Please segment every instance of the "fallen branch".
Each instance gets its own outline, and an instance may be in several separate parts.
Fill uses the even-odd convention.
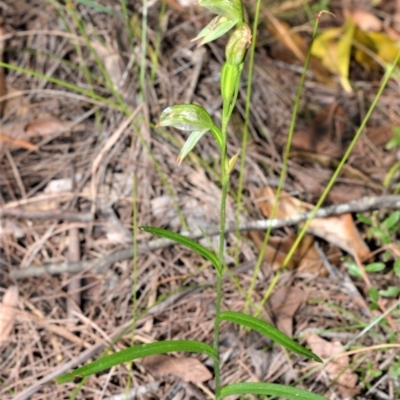
[[[47,220],[51,219],[58,220],[62,220],[74,222],[93,222],[93,215],[90,213],[85,213],[62,211],[54,211],[32,210],[24,210],[20,208],[0,208],[0,218],[9,218],[26,219]]]
[[[131,259],[133,255],[131,247],[115,252],[99,260],[92,260],[73,263],[64,262],[31,267],[19,270],[15,270],[10,273],[11,277],[15,279],[20,279],[34,276],[35,277],[47,274],[54,275],[66,272],[71,273],[75,273],[87,269],[99,273],[103,273],[113,264],[122,260]],[[381,209],[385,208],[390,209],[400,209],[400,195],[388,195],[390,196],[372,197],[364,197],[344,204],[334,205],[319,209],[314,218],[325,218],[349,213],[362,212]],[[312,212],[306,212],[285,218],[254,221],[242,224],[239,228],[240,231],[265,230],[270,226],[274,229],[295,225],[308,219]],[[173,241],[162,239],[157,239],[144,243],[140,243],[137,248],[138,254],[142,254],[166,247],[174,243]],[[204,233],[199,231],[186,235],[190,238],[197,239],[219,235],[218,228],[212,228]],[[235,226],[231,225],[226,229],[226,233],[235,231]]]
[[[28,400],[44,386],[60,375],[84,363],[91,358],[104,349],[106,345],[102,343],[97,343],[87,349],[71,360],[59,366],[47,375],[40,379],[36,382],[14,397],[14,400]],[[149,317],[161,314],[171,306],[176,306],[189,296],[201,291],[203,289],[199,288],[190,287],[170,296],[160,303],[146,311],[144,315],[137,320],[135,327],[140,325]],[[129,321],[116,329],[113,333],[109,335],[111,340],[115,343],[122,334],[126,334],[132,330],[133,325],[133,321]],[[254,261],[241,264],[231,271],[235,275],[239,274],[249,269],[254,267]],[[224,274],[224,279],[228,278],[230,274]]]

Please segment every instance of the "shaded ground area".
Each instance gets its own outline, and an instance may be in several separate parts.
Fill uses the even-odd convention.
[[[149,2],[145,58],[142,58],[142,4],[128,4],[130,30],[126,26],[119,2],[100,2],[105,10],[90,5],[20,0],[2,3],[2,60],[9,65],[0,76],[3,109],[0,131],[0,289],[2,325],[0,347],[0,399],[67,399],[78,384],[54,385],[51,378],[97,357],[112,342],[111,350],[166,339],[192,339],[212,343],[215,272],[202,258],[177,246],[163,246],[135,227],[143,225],[161,226],[175,231],[201,228],[204,245],[216,246],[207,233],[215,230],[219,217],[218,149],[210,134],[205,136],[181,166],[175,161],[187,134],[155,127],[162,109],[172,104],[194,102],[205,107],[216,120],[220,119],[219,70],[224,58],[225,38],[199,49],[190,40],[211,20],[209,12],[175,2]],[[365,220],[358,223],[354,212],[315,223],[261,311],[262,317],[331,362],[322,367],[287,352],[254,332],[241,331],[228,322],[221,325],[222,379],[224,384],[249,380],[292,384],[332,398],[391,399],[399,398],[398,292],[386,297],[380,292],[400,284],[394,268],[400,253],[398,245],[398,219],[382,227],[381,223],[399,203],[392,200],[378,214],[365,213],[376,230],[371,232]],[[269,216],[278,181],[302,64],[293,54],[293,48],[272,32],[289,24],[309,43],[312,29],[302,1],[263,3],[257,42],[242,201],[238,218],[236,201],[240,172],[240,161],[234,170],[227,212],[228,223],[264,220]],[[382,69],[367,71],[352,58],[350,76],[355,91],[346,94],[334,75],[324,72],[332,84],[321,78],[317,69],[310,68],[301,97],[299,114],[281,202],[276,216],[281,219],[313,209],[366,113],[380,85]],[[206,357],[184,355],[178,364],[174,356],[124,365],[90,378],[80,389],[77,399],[206,399],[213,393],[212,364]],[[396,194],[398,146],[385,147],[395,135],[400,113],[399,85],[397,77],[390,81],[340,177],[323,204],[333,206],[365,198]],[[298,225],[275,229],[267,246],[262,245],[265,230],[227,234],[226,262],[232,274],[225,279],[223,308],[242,312],[260,249],[265,253],[252,296],[251,313],[257,309],[295,239]],[[231,157],[242,147],[247,71],[229,131],[229,153]],[[343,25],[343,3],[331,0],[329,7],[337,19],[322,18],[321,30]],[[392,2],[383,2],[370,12],[392,27],[396,14]],[[369,274],[362,266],[380,262],[377,272]],[[373,326],[372,322],[393,306],[397,308]],[[249,18],[253,20],[254,4],[246,4]],[[140,63],[145,63],[145,80],[140,75]]]

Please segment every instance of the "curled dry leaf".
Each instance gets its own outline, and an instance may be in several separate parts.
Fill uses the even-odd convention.
[[[308,232],[325,240],[331,243],[345,251],[351,254],[356,254],[360,259],[364,259],[368,257],[370,252],[369,248],[360,236],[358,231],[350,214],[345,214],[340,216],[325,218],[314,218],[309,227]],[[283,218],[313,210],[314,206],[299,200],[282,191],[275,218]],[[271,214],[275,197],[275,190],[269,187],[266,187],[257,193],[257,198],[262,198],[263,200],[259,205],[264,215],[268,218]]]
[[[360,389],[357,385],[358,378],[357,374],[353,373],[348,367],[350,361],[349,356],[337,356],[330,362],[324,368],[330,380],[330,382],[335,381],[333,385],[340,393],[343,398],[349,399],[353,398],[359,393]],[[344,351],[341,343],[336,340],[332,342],[327,341],[315,335],[311,335],[306,339],[313,352],[317,354],[323,359],[325,359],[340,353]]]
[[[12,286],[7,289],[4,295],[3,300],[1,305],[0,303],[0,342],[6,340],[9,336],[12,331],[15,317],[15,308],[17,307],[19,298],[18,290],[17,286]]]
[[[308,45],[305,39],[299,34],[294,32],[288,24],[278,19],[269,11],[265,8],[264,12],[270,23],[267,26],[271,33],[276,39],[280,43],[295,56],[298,61],[304,63],[307,55]],[[310,62],[310,68],[318,80],[332,87],[334,83],[318,58],[311,57]]]
[[[117,49],[112,48],[111,46],[106,46],[97,41],[96,41],[91,44],[97,52],[100,58],[103,62],[105,68],[113,84],[115,89],[119,89],[123,78],[124,68],[125,70],[125,64],[120,54]]]
[[[162,354],[158,354],[150,356],[143,359],[143,365],[156,377],[168,374],[172,374],[186,382],[191,382],[195,383],[200,382],[204,382],[212,378],[212,374],[198,359],[189,357],[177,358]]]
[[[364,10],[360,9],[355,9],[352,14],[353,20],[358,27],[363,31],[381,31],[383,25],[381,20],[373,14]]]
[[[287,287],[282,287],[272,293],[269,303],[272,312],[276,319],[277,328],[284,332],[288,337],[293,337],[293,317],[300,306],[307,300],[308,294],[302,289],[298,287],[293,287],[285,286]]]
[[[297,269],[300,271],[306,271],[311,274],[325,276],[326,274],[326,270],[320,256],[314,246],[314,238],[310,235],[305,235],[305,236],[286,266],[288,269]],[[269,239],[267,246],[264,250],[264,258],[268,266],[276,270],[280,269],[289,251],[296,239],[295,235],[289,235],[291,236],[281,237],[274,236]],[[250,232],[249,235],[260,251],[263,244],[264,233],[259,232]]]
[[[25,148],[29,150],[38,150],[38,148],[27,140],[33,137],[44,136],[48,136],[62,131],[69,128],[70,122],[61,121],[57,119],[47,118],[39,119],[28,122],[15,122],[3,125],[0,129],[0,151],[5,144],[8,144],[10,148]],[[74,129],[80,129],[82,126],[75,126]]]

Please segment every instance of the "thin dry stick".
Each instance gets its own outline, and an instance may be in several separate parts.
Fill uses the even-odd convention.
[[[92,205],[91,212],[94,214],[96,206],[96,202],[97,190],[96,186],[97,170],[101,163],[105,155],[115,144],[119,139],[125,130],[130,124],[144,105],[140,104],[131,115],[122,122],[118,128],[105,144],[96,157],[93,162],[91,170],[92,175],[91,186]]]
[[[81,353],[74,359],[60,366],[39,380],[15,397],[14,400],[26,400],[31,398],[33,394],[37,393],[41,388],[44,385],[48,383],[58,376],[72,369],[85,362],[96,354],[103,350],[107,346],[103,343],[97,343]],[[186,297],[190,293],[191,293],[197,289],[191,288],[183,292],[173,295],[147,312],[145,316],[137,321],[136,322],[137,324],[142,323],[144,319],[148,318],[149,316],[158,314],[166,310],[169,306]],[[132,325],[132,321],[129,321],[116,329],[110,336],[111,340],[115,340],[123,332],[127,331]]]
[[[110,266],[116,262],[132,258],[132,248],[126,248],[113,253],[99,260],[92,260],[75,263],[57,263],[35,266],[19,270],[10,271],[11,278],[20,279],[33,276],[41,276],[45,274],[49,274],[53,275],[65,272],[73,273],[81,271],[87,268],[98,273],[106,271]],[[315,218],[322,218],[349,213],[360,212],[385,208],[392,209],[400,208],[400,196],[392,195],[387,196],[375,197],[364,197],[348,203],[331,206],[319,209],[316,214]],[[266,230],[271,224],[273,229],[295,225],[303,221],[307,220],[311,212],[307,212],[280,219],[254,221],[243,224],[239,227],[240,231],[259,230]],[[138,254],[142,254],[174,244],[174,242],[164,239],[157,239],[149,242],[138,244]],[[219,235],[219,231],[216,227],[203,232],[198,232],[188,235],[189,238],[196,239]],[[227,233],[236,231],[234,226],[229,226],[226,230]]]
[[[68,287],[67,310],[67,318],[72,320],[74,311],[80,311],[81,295],[81,280],[79,276],[72,275],[69,282]],[[79,228],[74,227],[69,230],[69,239],[68,258],[70,262],[76,262],[80,260],[80,249],[79,232]],[[70,325],[71,330],[74,328],[75,322]]]
[[[12,218],[23,219],[46,220],[61,220],[73,222],[80,222],[89,223],[93,221],[93,214],[89,213],[72,212],[64,211],[56,211],[48,210],[50,211],[34,210],[26,210],[19,208],[0,208],[0,218]]]

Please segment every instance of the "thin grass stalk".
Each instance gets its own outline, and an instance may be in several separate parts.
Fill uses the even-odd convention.
[[[143,103],[146,99],[146,90],[145,79],[146,59],[146,55],[147,33],[148,9],[148,4],[147,0],[142,0],[142,5],[143,9],[142,14],[142,27],[141,50],[140,71],[139,78],[140,92],[141,100]]]
[[[247,148],[250,113],[252,90],[252,84],[254,69],[255,47],[256,46],[257,32],[260,14],[261,0],[257,0],[252,31],[252,41],[249,54],[248,80],[247,82],[246,93],[245,114],[240,159],[239,175],[237,196],[236,205],[236,212],[235,221],[236,229],[235,234],[238,241],[238,245],[236,249],[235,260],[235,264],[237,264],[239,260],[239,256],[240,252],[239,243],[240,234],[239,230],[240,216],[243,208],[242,205],[242,199],[244,183],[245,169],[245,165]]]
[[[278,208],[279,199],[286,177],[291,145],[294,133],[300,101],[311,56],[311,51],[312,45],[317,33],[319,22],[319,18],[317,18],[314,25],[311,42],[308,48],[307,54],[299,84],[297,91],[288,134],[283,163],[272,209],[269,219],[274,219]],[[272,226],[270,226],[265,234],[261,249],[254,271],[248,292],[248,297],[246,301],[244,313],[247,313],[250,304],[249,299],[252,295],[255,285],[263,260],[269,238],[272,231]],[[274,278],[270,286],[267,290],[268,296],[263,295],[268,299],[269,295],[272,291],[279,280],[281,271],[277,272],[278,277]],[[257,312],[255,315],[259,315],[260,306]],[[291,255],[286,262],[290,261]]]
[[[315,216],[316,213],[322,205],[337,179],[341,172],[353,149],[365,128],[367,123],[369,120],[390,78],[394,72],[400,59],[400,52],[398,52],[396,58],[391,66],[386,71],[378,91],[370,107],[358,129],[350,144],[331,178],[312,212],[299,233],[295,242],[283,262],[283,266],[286,267],[290,259],[293,255],[305,234]]]
[[[150,77],[150,81],[151,85],[153,85],[155,80],[156,74],[159,64],[159,59],[158,55],[159,55],[162,38],[162,32],[163,24],[167,8],[167,2],[166,0],[162,0],[161,4],[161,8],[159,14],[159,29],[156,35],[155,44],[155,56],[154,63],[152,63],[152,68]]]
[[[80,62],[85,79],[90,89],[91,95],[95,93],[91,76],[90,72],[84,60],[81,46],[78,41],[75,41],[74,46],[77,54],[80,60]],[[81,22],[75,12],[71,0],[66,0],[66,10],[70,12],[74,21],[80,32],[82,31]],[[96,110],[95,115],[96,125],[100,128],[101,119],[98,110]],[[67,26],[69,25],[65,17],[64,21]]]
[[[133,255],[132,260],[132,323],[131,346],[135,345],[134,344],[135,329],[137,318],[137,297],[138,275],[137,263],[138,255],[138,242],[137,238],[138,226],[138,213],[137,190],[137,177],[135,172],[133,176],[132,195],[133,200],[132,205],[132,251]]]
[[[287,267],[290,260],[300,243],[308,229],[318,210],[322,205],[341,172],[349,156],[360,137],[366,126],[366,125],[370,118],[390,78],[394,72],[400,59],[400,51],[396,57],[395,61],[391,65],[386,71],[378,91],[370,107],[358,129],[350,144],[336,169],[309,217],[304,224],[291,248],[285,258],[282,264],[282,269]],[[256,315],[259,315],[273,288],[269,288],[265,294],[257,310]],[[281,275],[281,270],[276,275]],[[276,286],[278,280],[274,280]]]
[[[215,395],[217,399],[220,394],[221,385],[220,376],[219,353],[219,329],[221,308],[222,296],[222,284],[224,269],[224,252],[226,215],[226,204],[229,182],[229,174],[226,169],[227,159],[227,153],[226,134],[228,121],[225,117],[222,123],[222,139],[223,137],[221,160],[221,183],[222,187],[220,209],[220,225],[219,248],[218,256],[220,267],[220,273],[217,272],[216,299],[216,313],[214,323],[214,349],[218,355],[218,361],[214,367],[215,383]]]

